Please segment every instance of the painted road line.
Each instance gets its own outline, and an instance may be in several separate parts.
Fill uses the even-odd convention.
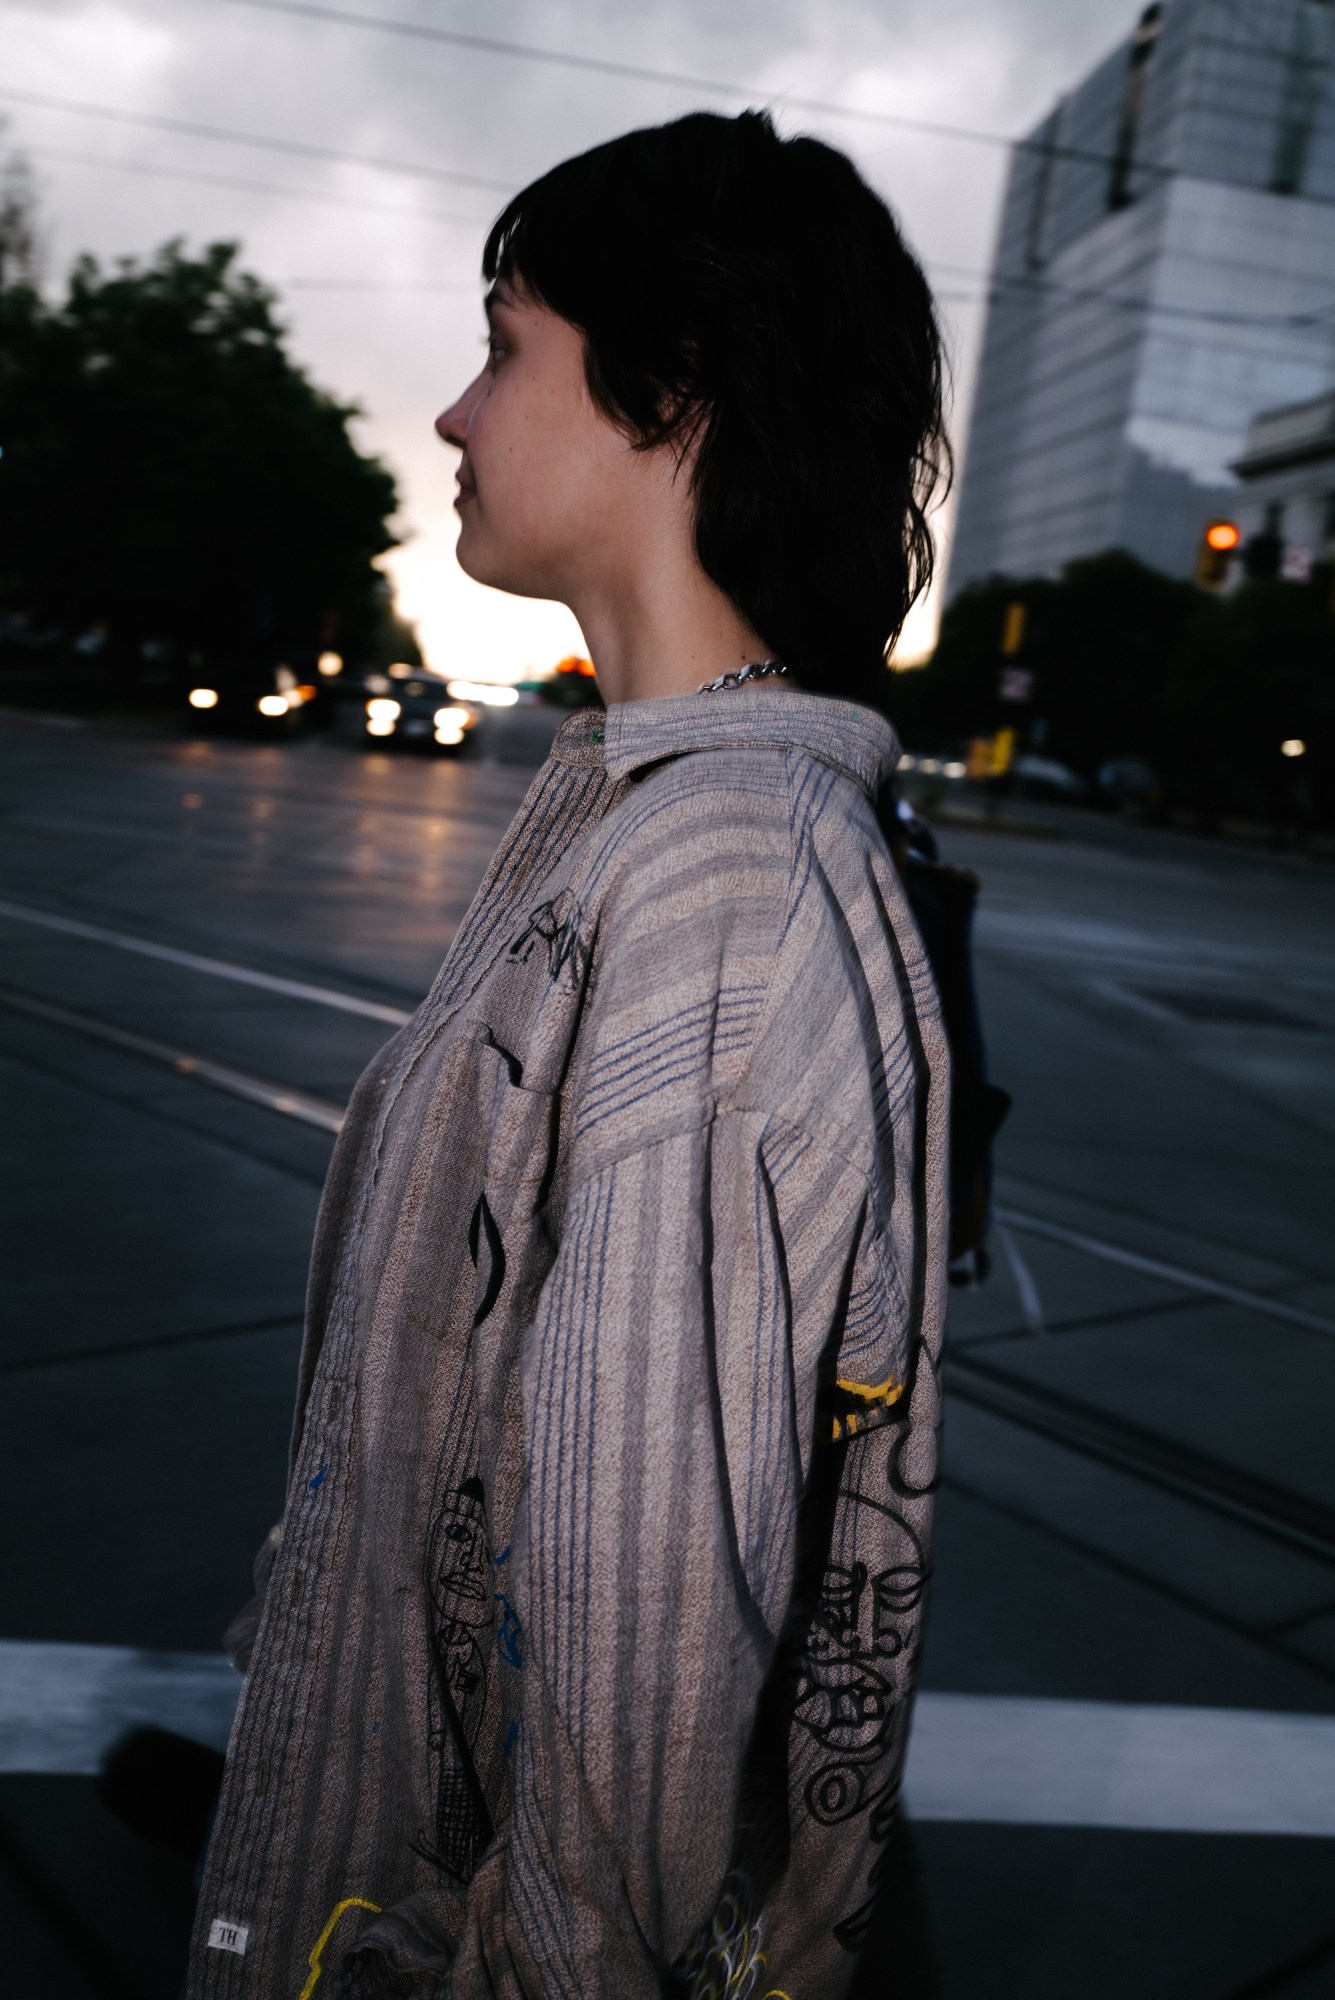
[[[91,923],[0,899],[0,917],[29,923],[289,997],[401,1026],[412,1017],[405,1011],[322,986],[286,979],[231,962],[195,954]],[[1335,1320],[1286,1303],[1162,1261],[1008,1207],[995,1208],[996,1220],[1007,1227],[1039,1236],[1164,1281],[1312,1331],[1335,1336]],[[296,1101],[302,1095],[251,1077],[248,1088],[236,1092],[281,1110],[290,1107],[272,1102],[277,1094]],[[320,1110],[310,1121],[333,1131],[329,1116],[342,1114],[321,1100],[302,1099]],[[233,1082],[221,1082],[222,1075],[241,1080],[245,1074],[212,1064],[220,1088],[237,1089]],[[166,1047],[138,1037],[140,1053]],[[202,1076],[205,1059],[186,1056]],[[1027,1320],[1037,1296],[1031,1301],[1021,1295]],[[172,1052],[173,1067],[182,1052]]]
[[[908,1810],[919,1819],[1097,1827],[1156,1832],[1335,1837],[1335,1717],[1230,1710],[925,1693],[916,1706],[906,1783]]]
[[[1200,1452],[1187,1445],[1036,1382],[1017,1378],[968,1349],[947,1357],[945,1379],[949,1394],[1087,1457],[1098,1459],[1141,1481],[1184,1498],[1192,1504],[1235,1521],[1276,1542],[1330,1565],[1335,1564],[1335,1513],[1318,1502]]]
[[[226,961],[185,951],[88,922],[0,899],[0,917],[27,923],[155,959],[259,989],[398,1026],[404,1025],[411,1017],[409,1012],[318,985],[292,980]]]
[[[918,1819],[1120,1828],[1132,1830],[1335,1837],[1335,1717],[1177,1707],[1160,1707],[925,1692],[918,1697],[905,1779],[909,1810]],[[124,1730],[148,1722],[223,1748],[241,1683],[221,1655],[0,1640],[0,1773],[92,1774]]]
[[[1041,1299],[1035,1280],[1008,1227],[994,1214],[993,1227],[1012,1277],[1025,1323],[1031,1333],[1043,1334],[1046,1329]]]
[[[122,1647],[0,1640],[0,1773],[92,1774],[98,1770],[106,1751],[131,1727],[152,1723],[219,1748],[225,1747],[241,1682],[222,1653],[152,1652]]]
[[[0,1004],[77,1033],[85,1037],[136,1054],[194,1080],[336,1135],[345,1120],[342,1106],[149,1037],[145,1037],[60,1006],[0,986]]]
[[[994,1212],[997,1220],[1011,1228],[1076,1249],[1090,1255],[1271,1318],[1335,1337],[1335,1320],[1185,1268],[1162,1261],[1009,1207],[997,1206]]]

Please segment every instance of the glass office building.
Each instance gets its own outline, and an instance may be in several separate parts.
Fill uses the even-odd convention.
[[[1170,574],[1190,575],[1204,522],[1233,509],[1249,424],[1260,411],[1316,398],[1335,385],[1335,0],[1173,0],[1146,9],[1133,36],[1099,66],[1014,150],[1003,210],[949,575],[950,592],[987,573],[1055,574],[1070,560],[1120,546]]]

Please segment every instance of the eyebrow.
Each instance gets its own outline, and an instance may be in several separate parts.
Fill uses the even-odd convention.
[[[498,279],[490,288],[484,297],[483,310],[489,322],[497,310],[506,310],[511,308],[513,304],[503,280]]]

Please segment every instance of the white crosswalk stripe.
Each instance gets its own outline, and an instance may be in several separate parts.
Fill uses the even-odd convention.
[[[905,1783],[909,1812],[920,1820],[1060,1825],[1165,1832],[1335,1837],[1335,1717],[1175,1706],[1136,1705],[924,1692],[918,1699]],[[0,1642],[0,1773],[92,1774],[125,1729],[150,1722],[224,1748],[241,1683],[221,1655],[12,1640]]]

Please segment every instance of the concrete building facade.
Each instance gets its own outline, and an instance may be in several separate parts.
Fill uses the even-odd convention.
[[[1248,427],[1258,412],[1318,397],[1335,383],[1335,0],[1169,0],[1145,10],[1135,34],[1074,89],[1014,151],[1003,209],[948,579],[950,593],[987,574],[1055,574],[1070,560],[1120,546],[1170,574],[1190,575],[1204,521],[1233,510]]]
[[[1243,455],[1233,466],[1241,487],[1233,510],[1246,548],[1267,543],[1276,572],[1299,580],[1308,574],[1316,561],[1328,559],[1335,545],[1335,396],[1335,391],[1307,402],[1261,413],[1249,426]]]

